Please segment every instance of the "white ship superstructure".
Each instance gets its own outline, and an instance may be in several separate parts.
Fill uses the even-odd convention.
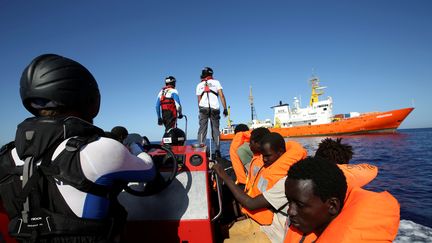
[[[310,101],[309,106],[305,108],[301,108],[300,100],[296,97],[294,97],[294,101],[292,107],[287,104],[283,104],[280,101],[279,105],[271,107],[274,109],[274,127],[279,128],[299,126],[306,125],[313,125],[326,124],[331,122],[333,118],[333,102],[331,97],[328,97],[327,99],[319,101],[318,97],[324,93],[323,91],[326,87],[319,86],[319,80],[317,77],[313,77],[310,81],[312,86],[312,93]]]

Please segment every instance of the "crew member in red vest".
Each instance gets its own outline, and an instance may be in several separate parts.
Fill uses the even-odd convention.
[[[165,78],[165,82],[166,86],[162,88],[158,95],[156,105],[156,110],[158,118],[158,125],[164,125],[166,131],[177,126],[177,117],[182,120],[183,116],[182,113],[182,109],[179,96],[178,97],[178,92],[175,87],[176,85],[176,80],[174,76],[169,76]]]

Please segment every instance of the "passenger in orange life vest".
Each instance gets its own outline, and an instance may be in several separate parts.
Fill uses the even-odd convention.
[[[183,118],[181,105],[177,90],[175,89],[176,81],[175,77],[171,76],[165,77],[165,82],[166,86],[162,88],[158,95],[156,105],[156,110],[158,118],[158,125],[164,125],[166,131],[177,126],[177,116],[180,120]]]
[[[220,150],[219,127],[220,113],[219,98],[222,104],[223,108],[223,115],[226,117],[228,114],[225,97],[223,92],[222,87],[219,81],[213,78],[213,70],[209,67],[205,67],[202,71],[200,76],[201,80],[196,89],[196,94],[198,99],[199,117],[199,124],[198,137],[197,139],[200,144],[205,144],[207,132],[208,122],[210,118],[210,123],[212,134],[212,138],[215,144],[216,149],[215,151],[216,157],[221,157]]]
[[[248,171],[253,155],[253,153],[249,146],[249,144],[251,133],[248,126],[244,124],[240,124],[235,127],[234,133],[235,134],[231,142],[229,152],[233,170],[234,170],[236,177],[236,183],[244,186],[246,183],[246,178]]]
[[[363,242],[391,242],[396,236],[398,230],[400,209],[397,200],[387,192],[378,193],[355,187],[347,195],[347,183],[343,172],[337,165],[320,157],[306,158],[292,166],[288,173],[288,177],[285,183],[285,194],[289,202],[288,213],[291,223],[284,242],[336,242],[340,243]],[[292,237],[294,233],[300,233],[300,237]],[[314,240],[309,236],[314,235]]]
[[[320,157],[330,161],[336,163],[343,172],[346,178],[348,187],[347,194],[353,187],[361,187],[367,184],[372,181],[376,177],[378,173],[378,169],[376,166],[365,163],[359,164],[348,164],[352,157],[354,153],[352,150],[352,146],[342,143],[342,138],[338,138],[334,140],[330,138],[327,138],[322,140],[318,147],[317,151],[315,153],[315,157]]]
[[[319,156],[333,162],[336,162],[343,171],[347,179],[348,188],[359,187],[363,186],[370,182],[377,176],[378,170],[376,166],[365,164],[348,165],[347,163],[351,160],[353,153],[351,145],[341,143],[342,139],[333,140],[329,138],[326,138],[320,143],[315,156]],[[286,213],[288,202],[284,194],[285,190],[285,183],[286,177],[282,177],[272,188],[253,198],[248,197],[243,201],[238,199],[239,202],[247,208],[272,207],[282,213],[275,214],[271,227],[262,227],[262,230],[268,235],[270,239],[277,239],[273,242],[282,242],[285,232],[285,227],[286,217],[275,217],[285,213]],[[306,240],[312,237],[312,240],[317,239],[310,235]],[[304,241],[308,243],[312,241]],[[301,240],[301,234],[299,234],[300,238]]]
[[[341,143],[342,139],[340,138],[335,140],[328,138],[321,141],[315,154],[316,157],[320,157],[329,161],[335,162],[345,175],[348,187],[348,191],[355,187],[361,187],[367,184],[377,176],[378,168],[375,166],[367,164],[354,164],[352,165],[348,164],[352,157],[353,153],[351,145]],[[263,193],[263,197],[276,209],[281,209],[286,210],[285,206],[289,203],[284,194],[285,190],[285,184],[286,176],[277,182],[271,189]],[[304,243],[311,242],[316,239],[316,235],[315,238],[312,234],[305,239],[304,238]],[[291,232],[290,236],[296,235],[299,242],[302,238],[302,234],[298,234]],[[285,225],[285,221],[283,221]]]
[[[231,190],[234,196],[240,203],[244,207],[243,212],[247,214],[250,218],[235,223],[229,230],[229,238],[224,242],[281,242],[283,238],[283,226],[278,218],[285,218],[285,214],[273,213],[271,205],[263,197],[259,197],[263,192],[271,188],[281,177],[285,176],[290,166],[299,160],[305,157],[307,152],[300,144],[292,141],[286,143],[281,135],[276,133],[269,133],[262,138],[259,149],[262,153],[262,158],[252,162],[251,168],[259,167],[253,176],[247,177],[253,179],[246,184],[247,194],[239,189],[218,164],[214,166],[216,172]],[[253,135],[251,136],[251,148],[256,149],[254,142]],[[256,201],[254,197],[258,198]]]

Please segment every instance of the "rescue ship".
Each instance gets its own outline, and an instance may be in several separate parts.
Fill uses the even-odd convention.
[[[320,82],[319,78],[314,76],[310,80],[312,88],[312,93],[310,99],[309,106],[301,109],[299,99],[294,97],[293,107],[281,102],[277,105],[272,107],[274,110],[274,118],[273,123],[269,120],[263,121],[253,120],[249,126],[252,130],[257,127],[268,127],[272,132],[276,132],[285,137],[301,137],[312,136],[345,135],[375,133],[391,133],[395,131],[414,108],[411,107],[382,112],[370,112],[366,113],[352,112],[345,114],[341,114],[333,115],[333,101],[331,97],[323,100],[319,100],[319,96],[323,95],[326,87],[320,86]],[[220,140],[231,140],[234,136],[234,126],[229,126],[221,131]]]

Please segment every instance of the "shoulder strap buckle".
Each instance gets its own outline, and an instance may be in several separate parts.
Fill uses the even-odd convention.
[[[96,134],[88,137],[76,137],[69,139],[67,143],[66,144],[66,151],[70,152],[74,152],[81,148],[82,146],[87,144],[98,139],[99,137],[100,136]]]

